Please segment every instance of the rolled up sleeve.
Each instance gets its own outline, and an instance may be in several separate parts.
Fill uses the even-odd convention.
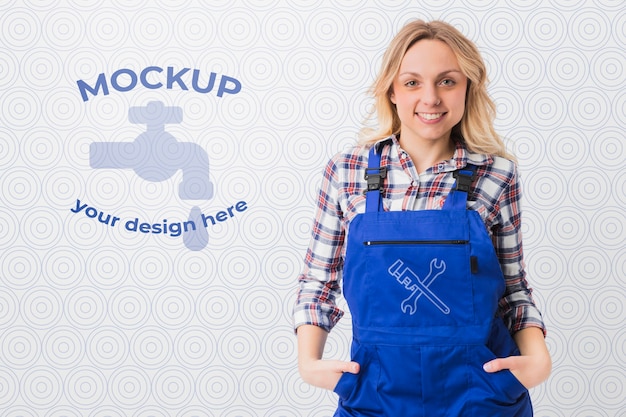
[[[343,248],[345,232],[342,222],[342,211],[337,201],[338,187],[336,161],[331,160],[325,168],[322,182],[319,190],[311,238],[304,262],[304,269],[298,277],[298,287],[296,300],[293,312],[294,328],[307,324],[315,325],[330,331],[345,313],[336,306],[336,298],[341,292],[340,286],[343,264]]]

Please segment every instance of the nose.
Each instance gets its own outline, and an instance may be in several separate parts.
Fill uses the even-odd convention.
[[[425,105],[432,106],[437,106],[441,102],[438,91],[436,86],[425,86],[422,91],[423,93],[421,100]]]

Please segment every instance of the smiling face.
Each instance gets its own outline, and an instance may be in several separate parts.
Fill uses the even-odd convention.
[[[396,106],[396,110],[401,123],[401,142],[414,141],[425,142],[449,141],[452,128],[462,119],[465,109],[465,102],[467,86],[467,78],[461,71],[455,55],[450,47],[438,40],[422,39],[409,48],[402,60],[400,68],[393,82],[390,99]]]

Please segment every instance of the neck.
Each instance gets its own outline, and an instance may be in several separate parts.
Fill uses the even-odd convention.
[[[402,149],[408,153],[419,174],[423,173],[424,171],[442,161],[448,160],[453,157],[455,150],[455,145],[452,139],[432,141],[403,141],[401,136],[399,142]]]

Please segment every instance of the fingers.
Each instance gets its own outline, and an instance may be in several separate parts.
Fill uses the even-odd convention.
[[[487,372],[492,373],[500,371],[506,369],[514,369],[516,364],[517,357],[508,357],[506,358],[499,358],[492,360],[488,362],[483,365],[483,369]]]
[[[327,363],[332,364],[332,371],[339,373],[351,373],[356,374],[360,371],[360,366],[357,362],[335,361],[327,361]]]

